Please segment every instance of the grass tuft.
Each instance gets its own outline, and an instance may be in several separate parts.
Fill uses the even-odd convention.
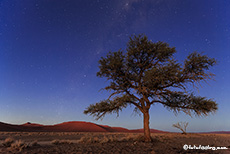
[[[21,140],[19,140],[15,141],[15,142],[11,144],[10,149],[13,150],[20,151],[20,152],[25,149],[28,148],[28,144],[27,144]]]
[[[3,141],[2,145],[5,147],[10,147],[12,143],[13,144],[14,143],[14,139],[12,138],[7,138]]]
[[[55,145],[68,144],[73,144],[73,142],[69,140],[54,140],[50,142]]]
[[[31,145],[31,146],[35,147],[33,146],[39,146],[38,141],[36,140],[32,142]]]

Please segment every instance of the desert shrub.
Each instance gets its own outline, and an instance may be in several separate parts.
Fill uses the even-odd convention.
[[[116,136],[110,135],[109,136],[105,135],[100,139],[100,141],[98,142],[103,143],[114,142],[119,141]]]
[[[33,135],[33,133],[29,133],[26,135],[31,136]]]
[[[116,140],[113,136],[107,136],[105,135],[101,138],[100,138],[96,136],[92,136],[87,135],[83,136],[76,142],[81,143],[105,143],[112,142]]]
[[[50,142],[55,145],[66,144],[70,144],[74,143],[69,140],[54,140]]]
[[[52,144],[56,145],[60,144],[60,140],[55,140],[51,141]]]
[[[12,143],[10,147],[12,151],[13,150],[20,151],[20,152],[24,149],[28,147],[28,144],[24,143],[22,140],[18,140],[16,141],[13,143]]]
[[[182,134],[187,134],[186,130],[188,125],[188,122],[179,122],[177,123],[172,125],[172,126],[181,130],[182,132]]]
[[[122,141],[120,142],[125,141],[142,141],[143,135],[131,134],[132,133],[128,134],[125,136],[119,139],[118,141]]]
[[[61,140],[61,144],[73,144],[73,142],[69,140]]]
[[[127,141],[134,140],[137,136],[133,134],[129,134],[131,133],[127,134],[128,135],[123,138],[123,139]]]
[[[36,140],[32,142],[31,145],[32,146],[39,146],[39,143],[38,145],[37,140]]]
[[[162,143],[166,140],[168,140],[166,138],[160,135],[156,135],[158,136],[150,136],[152,137],[152,141],[155,142],[162,142]]]
[[[105,143],[114,142],[131,141],[144,141],[144,139],[143,135],[139,135],[139,136],[136,134],[129,134],[123,137],[119,137],[119,138],[115,135],[109,135],[105,134],[100,138],[96,136],[85,135],[80,138],[77,142],[78,143]]]
[[[112,135],[108,137],[109,141],[110,142],[114,142],[118,141],[117,137],[113,135]]]
[[[88,137],[84,136],[83,136],[76,142],[81,143],[86,143],[88,141]]]
[[[5,147],[10,147],[13,142],[14,144],[14,139],[10,138],[6,138],[3,142],[2,145]]]
[[[99,142],[99,138],[97,136],[92,138],[94,139],[92,140],[94,143],[98,143]]]
[[[100,143],[107,143],[111,140],[106,136],[102,136],[104,137],[100,140]]]
[[[76,142],[81,143],[98,143],[100,141],[98,137],[97,136],[93,137],[95,136],[84,135],[86,136],[83,136]]]

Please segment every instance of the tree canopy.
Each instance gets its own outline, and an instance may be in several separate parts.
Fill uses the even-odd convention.
[[[135,111],[140,111],[144,116],[144,120],[149,121],[149,109],[152,104],[159,103],[168,109],[178,113],[181,111],[190,115],[206,116],[210,113],[214,113],[217,109],[217,104],[214,100],[199,96],[195,96],[192,92],[188,91],[188,85],[191,84],[195,86],[201,82],[213,78],[214,74],[207,71],[216,64],[216,60],[205,55],[195,52],[189,54],[182,64],[180,63],[173,57],[176,52],[175,47],[170,47],[166,42],[157,42],[155,43],[151,41],[144,35],[137,35],[130,38],[125,52],[121,50],[114,52],[109,52],[106,57],[102,57],[99,61],[99,72],[97,72],[97,77],[103,77],[110,81],[109,85],[104,88],[105,90],[112,91],[111,95],[106,99],[95,104],[91,104],[84,112],[85,114],[89,114],[93,116],[97,119],[103,118],[106,114],[115,113],[119,114],[120,111],[130,105],[135,105]]]

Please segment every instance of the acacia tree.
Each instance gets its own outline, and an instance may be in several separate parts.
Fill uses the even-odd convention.
[[[83,113],[93,115],[97,120],[104,117],[106,114],[117,113],[117,117],[120,111],[130,105],[135,105],[134,111],[140,111],[143,115],[143,119],[144,135],[145,141],[151,141],[149,125],[149,110],[152,104],[160,103],[168,109],[178,113],[181,111],[189,115],[193,114],[200,116],[205,116],[210,113],[214,113],[217,109],[217,105],[215,101],[200,96],[196,96],[192,93],[189,94],[187,85],[190,84],[195,85],[201,81],[205,81],[212,78],[215,74],[208,72],[209,68],[215,64],[216,60],[205,55],[195,52],[192,53],[185,59],[183,64],[178,63],[172,55],[176,52],[175,47],[169,47],[168,43],[160,42],[154,43],[148,39],[145,35],[131,36],[127,46],[126,53],[120,50],[116,52],[109,52],[106,57],[102,57],[99,61],[99,72],[97,72],[97,76],[107,78],[111,83],[106,87],[104,89],[112,92],[108,99],[103,100],[95,104],[91,104]]]

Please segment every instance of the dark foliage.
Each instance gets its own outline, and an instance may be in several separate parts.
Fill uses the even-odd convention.
[[[146,36],[140,35],[131,37],[129,43],[128,41],[126,52],[121,51],[113,52],[109,52],[106,57],[102,57],[99,63],[100,70],[97,74],[97,76],[106,78],[111,83],[103,89],[112,91],[112,93],[108,99],[95,104],[90,105],[83,113],[95,116],[98,119],[103,117],[106,113],[118,113],[129,105],[134,105],[135,107],[134,111],[139,111],[143,113],[148,121],[149,117],[148,113],[149,109],[152,104],[159,103],[168,109],[173,111],[176,113],[182,111],[190,115],[194,114],[200,116],[205,116],[210,113],[214,113],[217,109],[217,103],[214,101],[200,96],[196,96],[186,90],[188,84],[196,85],[205,80],[210,79],[215,75],[207,71],[211,68],[210,67],[216,64],[216,60],[205,55],[195,52],[191,53],[185,60],[183,64],[174,59],[173,55],[176,51],[174,47],[169,47],[168,43],[160,42],[154,43],[148,40]]]

